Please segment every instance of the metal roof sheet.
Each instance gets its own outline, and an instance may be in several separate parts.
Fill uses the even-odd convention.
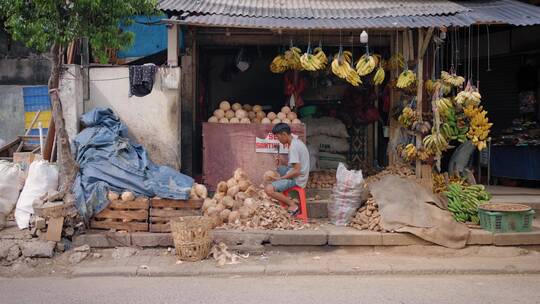
[[[338,1],[332,0],[160,0],[159,7],[164,10],[201,14],[251,17],[294,18],[310,19],[315,18],[335,19],[348,18],[366,18],[427,15],[441,15],[467,11],[468,8],[447,0],[432,0],[428,1],[418,0],[380,0],[376,1],[364,0],[342,0]]]
[[[183,17],[181,23],[203,26],[257,28],[282,29],[335,29],[429,27],[434,26],[467,26],[479,23],[500,23],[514,25],[531,25],[540,24],[540,7],[531,5],[514,0],[485,0],[463,1],[431,0],[426,1],[410,0],[401,1],[393,0],[370,1],[364,0],[345,0],[339,1],[317,0],[161,0],[159,4],[162,9],[172,11]]]

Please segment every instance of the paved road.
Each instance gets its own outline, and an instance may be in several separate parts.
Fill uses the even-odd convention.
[[[60,304],[65,303],[145,303],[210,303],[215,304],[228,303],[255,303],[259,304],[298,303],[323,304],[336,303],[365,303],[376,304],[397,303],[404,304],[485,303],[540,303],[540,294],[537,289],[540,284],[540,275],[526,276],[455,276],[397,277],[384,276],[378,277],[338,276],[286,277],[235,277],[213,278],[202,277],[148,278],[123,278],[111,277],[67,279],[59,278],[0,279],[0,299],[1,304],[46,303]]]

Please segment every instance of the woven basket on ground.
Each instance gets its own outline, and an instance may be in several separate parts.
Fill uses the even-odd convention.
[[[212,238],[210,234],[212,223],[208,217],[200,216],[187,216],[173,219],[170,222],[172,234],[177,254],[180,260],[189,261],[199,261],[205,259],[209,254],[212,244]]]

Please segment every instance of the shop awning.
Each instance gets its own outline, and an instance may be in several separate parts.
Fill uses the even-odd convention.
[[[478,0],[474,1],[420,0],[381,0],[377,1],[359,0],[334,1],[328,0],[271,0],[267,1],[251,0],[160,0],[159,7],[175,16],[179,23],[197,26],[278,29],[316,29],[320,30],[378,28],[382,29],[451,26],[468,26],[474,24],[505,24],[522,26],[540,24],[540,7],[531,5],[514,0]]]

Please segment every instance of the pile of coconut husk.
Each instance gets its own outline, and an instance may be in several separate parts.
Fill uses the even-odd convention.
[[[414,170],[408,165],[404,164],[394,164],[387,167],[382,171],[374,175],[367,177],[364,184],[366,187],[373,182],[380,180],[383,176],[390,175],[396,175],[401,177],[405,177],[414,176],[415,174]]]
[[[280,206],[278,202],[273,201],[264,191],[263,189],[252,184],[244,170],[238,168],[229,180],[218,183],[216,192],[212,198],[206,198],[203,204],[202,210],[204,215],[213,218],[214,227],[230,229],[262,229],[285,230],[301,229],[305,226],[299,221],[290,217],[286,209]],[[268,180],[267,174],[265,173],[265,180]]]

